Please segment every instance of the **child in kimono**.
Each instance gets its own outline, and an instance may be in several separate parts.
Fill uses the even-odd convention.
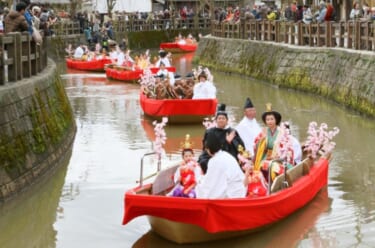
[[[196,194],[194,189],[199,179],[202,174],[202,172],[199,165],[194,158],[194,152],[192,148],[192,144],[190,141],[190,135],[186,135],[185,141],[182,148],[182,156],[183,160],[180,165],[177,169],[174,178],[176,185],[173,189],[170,195],[177,197],[196,198]]]

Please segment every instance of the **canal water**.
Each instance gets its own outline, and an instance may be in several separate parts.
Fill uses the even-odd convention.
[[[102,247],[179,247],[161,238],[150,231],[150,227],[145,217],[139,217],[125,226],[121,225],[123,213],[123,197],[125,191],[137,185],[141,157],[152,149],[151,142],[154,137],[152,120],[144,118],[138,101],[139,85],[108,80],[103,73],[84,73],[77,71],[65,71],[65,66],[61,63],[61,74],[76,118],[77,132],[71,158],[55,175],[44,183],[35,187],[15,200],[0,207],[0,247],[8,248],[31,247],[57,247],[61,248]],[[271,102],[274,109],[282,113],[283,119],[291,123],[292,133],[301,140],[305,139],[308,125],[312,121],[328,124],[329,128],[338,127],[341,131],[335,138],[336,146],[330,166],[328,187],[319,193],[313,201],[302,209],[284,220],[261,232],[234,239],[197,245],[189,245],[185,247],[375,247],[375,164],[374,160],[375,134],[375,121],[360,116],[320,97],[290,90],[281,89],[263,82],[244,77],[212,71],[217,88],[219,101],[227,104],[227,109],[233,126],[241,120],[244,101],[246,97],[250,96],[257,109],[257,117],[259,121],[267,102]],[[178,126],[166,125],[167,137],[166,152],[163,163],[180,157],[179,146],[186,134],[191,134],[197,154],[201,146],[201,137],[205,130],[203,125]],[[192,69],[192,54],[173,57],[173,62],[180,74],[184,75]],[[151,173],[155,168],[155,160],[151,158],[146,160],[146,172]]]

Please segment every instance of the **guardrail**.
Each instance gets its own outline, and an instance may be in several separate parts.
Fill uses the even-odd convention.
[[[128,32],[147,31],[155,30],[178,29],[210,29],[211,25],[211,20],[208,18],[194,18],[186,19],[174,18],[169,19],[158,19],[154,20],[136,19],[125,20],[115,21],[113,24],[115,32]]]
[[[44,44],[38,45],[33,41],[31,36],[27,33],[22,33],[17,32],[13,33],[9,33],[5,35],[0,35],[0,85],[3,85],[7,82],[13,82],[31,77],[42,71],[47,65],[47,59],[46,38],[43,43]]]
[[[56,22],[52,27],[51,25],[51,30],[52,30],[54,35],[59,36],[73,35],[77,35],[81,34],[81,29],[80,25],[78,21],[58,21],[60,22]]]
[[[301,22],[273,21],[263,20],[259,21],[253,20],[241,20],[239,24],[221,23],[213,22],[211,28],[211,34],[216,37],[245,39],[281,43],[302,46],[319,47],[323,46],[328,47],[336,47],[359,50],[375,51],[375,26],[374,22],[355,21],[339,22],[330,22],[305,24]]]

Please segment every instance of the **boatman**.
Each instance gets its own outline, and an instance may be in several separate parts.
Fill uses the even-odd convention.
[[[250,152],[251,156],[255,155],[254,154],[254,141],[255,139],[261,131],[261,127],[260,126],[256,120],[256,109],[253,104],[250,98],[248,96],[247,98],[244,105],[244,116],[236,128],[237,131],[244,142],[246,151]]]
[[[171,65],[169,59],[167,55],[167,52],[164,50],[160,50],[159,53],[159,60],[156,62],[155,67],[160,67],[161,62],[162,63],[167,67],[171,67]]]
[[[211,199],[230,198],[241,198],[246,196],[246,188],[243,182],[244,178],[244,174],[240,168],[235,158],[227,152],[222,150],[220,140],[214,132],[209,132],[205,138],[205,147],[207,152],[211,158],[209,160],[206,174],[198,184],[195,190],[197,198],[207,198]]]
[[[210,81],[206,79],[208,78],[207,74],[203,71],[199,74],[198,79],[198,83],[194,85],[193,91],[193,95],[192,99],[212,99],[216,98],[216,90],[217,92],[215,85]]]
[[[228,122],[228,117],[227,112],[225,112],[226,104],[220,104],[215,118],[216,122],[216,126],[211,128],[207,129],[204,135],[203,142],[203,151],[199,157],[198,162],[200,165],[204,174],[206,173],[207,169],[207,164],[210,157],[206,149],[205,144],[209,133],[214,133],[219,141],[220,149],[229,153],[233,156],[236,161],[238,158],[238,149],[240,145],[244,148],[244,143],[234,128],[229,127]],[[240,167],[238,162],[236,166]]]

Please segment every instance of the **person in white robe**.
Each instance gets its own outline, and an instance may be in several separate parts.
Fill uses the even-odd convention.
[[[253,104],[250,98],[248,97],[245,102],[244,109],[244,116],[235,129],[236,129],[239,134],[241,138],[244,142],[246,151],[250,152],[251,156],[254,155],[254,141],[261,131],[261,128],[259,124],[256,119],[256,109]]]
[[[243,183],[244,175],[235,158],[227,152],[220,149],[220,142],[214,133],[209,133],[206,140],[205,145],[206,148],[211,157],[208,163],[207,171],[206,173],[196,187],[196,194],[197,198],[206,198],[210,199],[227,198],[241,198],[246,196],[246,188]]]
[[[76,59],[81,59],[84,54],[84,52],[83,45],[78,46],[76,49],[75,49],[73,57]]]
[[[163,64],[165,63],[161,63],[160,65],[160,69],[158,70],[156,74],[157,76],[166,78],[168,77],[170,85],[174,87],[175,81],[174,73],[173,72],[169,72],[166,68],[167,67]]]
[[[161,63],[162,63],[167,67],[171,67],[171,64],[169,59],[167,55],[168,55],[166,51],[162,50],[160,50],[159,53],[159,60],[156,62],[155,67],[160,67]]]
[[[124,64],[125,60],[125,53],[123,51],[119,51],[119,54],[118,52],[117,57],[115,61],[116,61],[116,65],[121,66]]]
[[[193,95],[192,99],[211,99],[216,98],[216,89],[215,85],[211,82],[207,80],[207,75],[203,72],[199,74],[198,78],[199,82],[198,83],[194,85],[193,91]]]

